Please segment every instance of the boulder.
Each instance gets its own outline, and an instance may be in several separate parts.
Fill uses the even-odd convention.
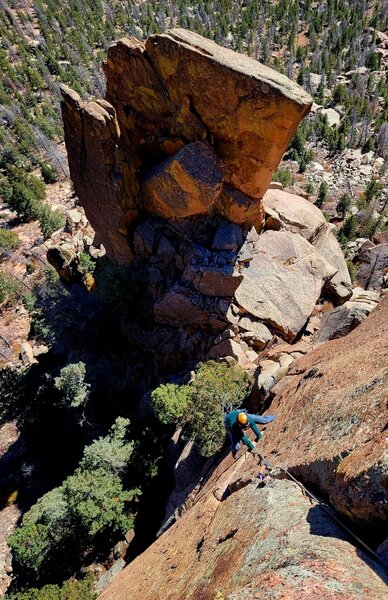
[[[319,114],[326,116],[328,125],[331,127],[339,127],[340,123],[340,114],[335,110],[331,108],[325,109],[323,108],[319,110]]]
[[[186,289],[175,286],[164,294],[165,295],[154,303],[154,318],[157,323],[174,327],[184,327],[189,326],[201,328],[205,328],[209,327],[217,329],[224,329],[225,323],[218,319],[214,313],[215,309],[215,305],[213,300],[209,298],[210,303],[207,306],[199,294],[195,295]]]
[[[262,348],[273,338],[272,334],[268,328],[262,323],[250,315],[244,315],[239,319],[238,324],[238,329],[247,332],[251,333],[251,337],[254,342],[254,346],[258,348]]]
[[[101,258],[106,255],[106,251],[103,245],[100,246],[100,248],[96,248],[94,245],[90,245],[88,250],[91,257],[95,259]]]
[[[257,380],[258,388],[264,391],[264,392],[268,392],[277,382],[277,373],[281,367],[279,363],[271,360],[264,360],[259,363],[260,372]]]
[[[33,347],[33,356],[36,357],[49,352],[49,347],[44,344],[38,344]]]
[[[349,307],[347,302],[345,304],[336,308],[325,314],[323,324],[320,332],[317,338],[317,342],[322,342],[345,336],[362,322],[369,314],[370,310],[360,306]]]
[[[66,217],[66,231],[67,231],[73,234],[79,229],[85,226],[87,222],[83,212],[77,209],[71,209],[66,211],[65,215]]]
[[[309,241],[312,242],[320,229],[326,225],[326,221],[321,211],[309,201],[300,196],[292,194],[282,190],[269,189],[266,193],[263,199],[265,209],[267,213],[268,207],[272,211],[266,221],[266,229],[285,229],[294,233],[299,233]]]
[[[233,266],[226,266],[222,268],[212,267],[198,267],[191,265],[186,266],[182,277],[184,281],[190,281],[197,290],[206,296],[232,297],[242,280],[242,275],[235,271]]]
[[[226,181],[235,188],[254,198],[262,198],[271,180],[272,172],[276,167],[294,134],[300,119],[309,111],[313,99],[301,88],[284,76],[248,57],[219,46],[212,41],[192,32],[181,29],[173,29],[165,34],[151,36],[146,43],[147,57],[176,107],[181,107],[184,98],[189,97],[193,111],[204,125],[209,135],[213,137],[218,156],[223,160],[227,170]]]
[[[291,354],[297,352],[301,355],[305,354],[311,350],[311,345],[307,342],[302,340],[293,344],[285,344],[282,342],[273,346],[266,355],[268,359],[279,360],[283,354]]]
[[[280,190],[284,189],[282,183],[275,181],[271,181],[270,186],[269,184],[269,189]]]
[[[140,191],[136,173],[136,162],[128,148],[124,150],[121,141],[121,134],[116,116],[115,108],[105,101],[82,101],[79,95],[66,86],[62,86],[62,114],[70,172],[75,191],[85,211],[88,220],[105,247],[109,258],[120,264],[129,264],[133,257],[126,239],[127,226],[137,215]]]
[[[196,214],[207,212],[220,193],[223,176],[222,167],[212,151],[202,142],[197,142],[187,145],[175,155],[147,172],[142,179],[142,190],[145,209],[150,213],[166,218],[181,218]]]
[[[243,234],[241,228],[237,225],[230,223],[227,221],[222,221],[217,230],[215,234],[214,239],[212,244],[212,248],[216,250],[226,250],[237,251],[241,246],[243,242]]]
[[[321,75],[314,73],[310,73],[309,76],[310,87],[313,94],[315,95],[317,91],[319,84],[321,83],[322,77]]]
[[[321,292],[324,282],[329,281],[336,272],[318,253],[310,243],[300,235],[285,231],[266,231],[260,237],[256,245],[257,252],[249,263],[244,263],[241,267],[241,273],[244,277],[242,282],[236,291],[235,296],[237,303],[248,313],[279,331],[285,339],[293,340],[305,324],[310,315]]]
[[[27,342],[26,341],[21,343],[20,350],[20,356],[22,361],[24,365],[28,366],[30,365],[38,362],[34,355],[33,349],[31,345]]]
[[[326,289],[331,294],[341,303],[350,298],[352,291],[352,285],[346,262],[340,245],[327,224],[326,226],[321,228],[313,241],[314,246],[321,256],[333,266],[337,272],[331,279],[326,281]]]
[[[291,186],[286,187],[284,191],[285,191],[291,194],[296,195],[303,198],[307,200],[309,199],[309,194],[296,184],[294,184]]]
[[[388,243],[384,243],[359,253],[358,254],[355,261],[358,267],[357,277],[359,285],[367,290],[381,290],[383,286],[383,278],[388,272]]]
[[[229,338],[222,341],[211,349],[206,357],[210,360],[215,360],[224,357],[230,357],[236,360],[240,366],[247,367],[248,363],[251,362],[246,355],[245,351],[238,342]]]
[[[342,305],[324,314],[321,329],[317,341],[322,342],[341,337],[346,335],[361,323],[371,312],[378,305],[380,294],[373,292],[368,292],[360,288],[354,288],[351,299]]]
[[[254,226],[259,231],[263,228],[264,216],[263,203],[227,185],[224,185],[219,198],[215,201],[215,206],[219,213],[231,222],[245,227]]]

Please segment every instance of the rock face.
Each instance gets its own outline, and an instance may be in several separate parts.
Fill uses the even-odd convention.
[[[192,111],[199,116],[207,131],[213,135],[219,155],[227,167],[227,182],[243,192],[255,198],[262,198],[270,182],[271,176],[296,129],[295,125],[306,113],[311,102],[310,97],[286,78],[245,56],[220,47],[213,42],[198,35],[184,30],[173,30],[167,34],[149,38],[146,44],[146,52],[155,70],[165,85],[169,95],[176,106],[180,107],[183,99],[187,97],[191,99]]]
[[[212,600],[219,597],[228,600],[299,598],[305,599],[318,598],[334,600],[340,596],[353,600],[363,597],[377,600],[384,596],[385,586],[381,579],[382,569],[345,540],[343,533],[321,509],[311,505],[296,485],[287,481],[275,481],[261,489],[255,480],[220,503],[210,492],[193,506],[189,511],[143,554],[123,570],[101,596],[101,600],[161,600],[165,598],[172,600]]]
[[[134,38],[120,40],[110,47],[105,68],[107,83],[106,101],[82,102],[79,96],[64,86],[62,107],[70,169],[76,192],[92,225],[111,258],[117,262],[131,264],[133,257],[126,236],[131,239],[133,232],[131,224],[145,212],[168,218],[179,218],[206,212],[213,206],[233,222],[246,226],[253,225],[260,229],[263,223],[262,198],[270,182],[271,176],[302,118],[310,108],[311,98],[304,90],[284,76],[247,57],[220,47],[213,42],[189,31],[175,29],[166,34],[152,36],[145,45]],[[228,184],[220,197],[222,181]]]
[[[263,452],[276,463],[286,465],[306,482],[314,484],[328,495],[338,510],[355,520],[378,527],[386,518],[388,465],[384,453],[385,434],[384,429],[387,415],[386,396],[388,376],[388,298],[386,297],[363,323],[348,335],[321,345],[315,350],[294,362],[289,372],[273,390],[274,396],[270,411],[278,417],[271,427],[271,432],[263,444]]]
[[[307,485],[311,484],[329,497],[338,510],[355,521],[373,528],[381,535],[387,507],[387,464],[384,458],[388,351],[388,300],[387,296],[365,322],[343,339],[327,342],[294,363],[289,374],[274,389],[274,398],[268,411],[278,417],[265,431],[259,448],[275,467],[269,478],[255,454],[241,453],[235,462],[228,453],[200,486],[190,483],[190,494],[176,515],[176,522],[151,546],[124,569],[101,596],[102,600],[150,599],[229,600],[299,598],[339,598],[380,600],[386,594],[383,567],[354,546],[344,530],[318,505],[310,502],[295,483],[284,478],[278,468],[283,465]]]

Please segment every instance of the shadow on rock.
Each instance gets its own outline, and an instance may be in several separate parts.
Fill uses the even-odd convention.
[[[357,554],[361,560],[362,560],[381,578],[384,583],[388,582],[387,572],[383,565],[374,559],[361,549],[361,545],[357,543],[356,539],[338,524],[335,521],[321,506],[316,505],[310,508],[307,517],[307,521],[310,526],[310,534],[318,536],[336,538],[347,542],[355,546]],[[354,525],[350,525],[352,531],[362,539],[363,532],[355,531]],[[344,521],[344,517],[338,515],[339,518]],[[368,540],[369,543],[374,546],[373,542]],[[348,526],[345,522],[344,526]]]

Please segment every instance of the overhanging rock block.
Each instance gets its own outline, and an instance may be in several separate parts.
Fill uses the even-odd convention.
[[[197,115],[213,138],[217,156],[222,159],[227,168],[227,182],[252,198],[262,198],[270,183],[272,174],[295,132],[299,122],[309,111],[312,99],[302,88],[284,76],[249,57],[219,46],[214,42],[192,32],[181,29],[173,29],[165,34],[152,36],[146,41],[146,51],[150,61],[166,88],[174,104],[179,107],[186,96],[190,97],[193,112]]]
[[[183,218],[192,215],[207,212],[220,193],[223,177],[222,167],[212,151],[203,142],[195,142],[186,146],[175,155],[163,162],[146,173],[142,182],[144,205],[147,211],[156,215],[167,218]]]

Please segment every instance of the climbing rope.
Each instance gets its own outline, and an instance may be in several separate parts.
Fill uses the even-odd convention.
[[[370,554],[381,564],[386,568],[387,564],[371,548],[340,519],[326,503],[321,500],[311,492],[291,474],[289,470],[284,467],[272,464],[259,452],[254,452],[260,459],[261,463],[267,468],[269,476],[273,479],[276,477],[272,474],[272,471],[278,469],[284,473],[297,484],[305,495],[310,499],[314,501],[335,521],[365,549]]]
[[[263,454],[253,449],[252,456],[258,456],[262,465],[266,468],[270,477],[275,480],[276,478],[272,472],[276,470],[281,471],[289,478],[296,483],[306,497],[315,502],[338,524],[370,554],[377,561],[386,569],[387,566],[383,559],[379,557],[369,545],[365,542],[336,515],[330,507],[311,492],[285,467],[273,464],[266,459]],[[163,533],[176,521],[175,512],[162,527],[157,534],[157,538]],[[232,466],[228,464],[219,474],[216,468],[215,472],[216,478],[211,489],[213,489],[222,475]],[[200,492],[200,488],[193,499],[192,506],[198,502],[209,490],[205,489]],[[214,459],[210,464],[204,475],[201,479],[202,483],[206,480],[214,463]],[[242,459],[247,460],[247,451],[245,451],[234,461],[236,466]]]

